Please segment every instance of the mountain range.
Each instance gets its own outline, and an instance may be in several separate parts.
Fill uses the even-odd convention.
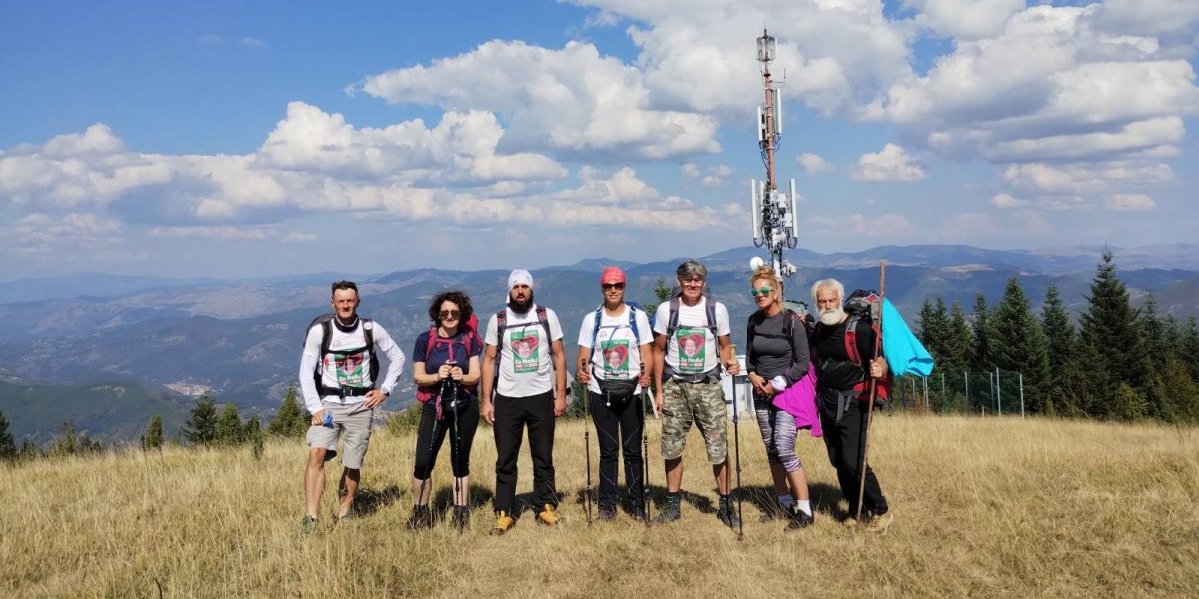
[[[0,316],[9,326],[0,331],[0,403],[18,438],[43,438],[67,419],[74,419],[77,428],[102,438],[125,439],[145,425],[144,409],[120,408],[136,426],[93,415],[82,408],[115,401],[89,389],[128,385],[140,391],[122,393],[159,408],[170,429],[182,422],[190,396],[209,390],[221,401],[259,412],[271,412],[296,376],[303,333],[313,317],[328,310],[329,282],[348,275],[321,273],[256,280],[176,279],[91,275],[12,281],[1,286]],[[922,301],[939,296],[971,312],[975,294],[983,292],[992,306],[1001,298],[1008,277],[1017,276],[1036,310],[1049,284],[1056,284],[1069,310],[1081,311],[1103,248],[1067,248],[1051,251],[1001,251],[962,246],[877,247],[863,252],[826,254],[794,249],[786,257],[800,268],[787,284],[789,298],[807,300],[809,285],[819,278],[837,277],[849,288],[878,288],[879,259],[887,259],[887,294],[914,328]],[[466,289],[483,324],[504,302],[507,271],[418,269],[357,277],[362,293],[360,312],[386,327],[409,355],[415,336],[428,327],[427,305],[433,295],[447,288]],[[661,277],[670,285],[680,259],[643,264],[598,259],[535,270],[537,301],[556,309],[563,323],[569,355],[574,356],[579,322],[601,300],[596,277],[605,264],[624,266],[629,277],[628,300],[655,304],[654,286]],[[1182,319],[1199,313],[1199,244],[1113,249],[1119,274],[1136,300],[1153,291],[1162,310]],[[742,344],[745,319],[754,308],[746,289],[749,259],[763,254],[755,248],[736,248],[701,258],[709,270],[709,287],[730,309],[734,343]],[[406,382],[388,406],[394,410],[411,401],[411,384]],[[86,401],[57,401],[57,408],[40,409],[57,396],[86,397]]]

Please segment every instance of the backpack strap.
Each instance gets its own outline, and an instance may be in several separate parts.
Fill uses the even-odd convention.
[[[325,356],[330,353],[332,332],[334,314],[324,314],[314,319],[313,324],[321,324],[321,342],[319,359],[313,375],[319,395],[341,395],[343,390],[339,387],[330,387],[323,385],[322,373]],[[359,317],[369,358],[370,374],[372,385],[377,385],[380,368],[380,364],[374,343],[373,330],[374,323],[370,319]]]

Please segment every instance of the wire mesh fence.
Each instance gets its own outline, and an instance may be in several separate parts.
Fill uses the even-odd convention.
[[[969,371],[949,372],[935,372],[927,378],[907,375],[895,379],[891,393],[891,409],[945,413],[988,415],[1025,415],[1023,373],[996,369],[988,372]]]

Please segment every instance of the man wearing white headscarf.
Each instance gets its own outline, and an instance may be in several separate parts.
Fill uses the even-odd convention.
[[[566,411],[566,368],[562,329],[554,311],[533,302],[534,277],[526,270],[517,268],[509,275],[507,305],[488,320],[485,336],[485,349],[482,370],[481,416],[493,426],[497,450],[495,508],[497,520],[492,534],[505,534],[515,522],[513,512],[517,479],[517,458],[525,426],[528,426],[534,474],[534,492],[538,523],[552,526],[558,523],[557,496],[554,479],[553,450],[555,419]],[[513,352],[518,344],[525,351]]]

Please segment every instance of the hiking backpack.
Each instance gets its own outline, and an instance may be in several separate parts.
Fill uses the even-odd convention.
[[[427,361],[437,345],[446,345],[451,359],[454,357],[453,348],[456,343],[464,346],[466,359],[468,362],[475,347],[482,347],[482,343],[472,323],[477,323],[477,319],[472,315],[471,319],[461,327],[461,331],[463,338],[461,342],[457,342],[452,339],[439,337],[436,324],[429,327],[425,357]],[[437,396],[441,390],[439,385],[417,386],[416,399],[422,404]],[[474,393],[478,385],[477,381],[474,385],[460,385],[469,393]]]
[[[870,323],[871,329],[876,339],[881,345],[881,333],[880,322],[882,299],[874,290],[859,290],[852,292],[844,302],[844,309],[848,316],[844,338],[846,352],[851,361],[863,369],[863,380],[852,389],[861,393],[868,393],[870,380],[869,365],[864,356],[873,356],[874,347],[863,347],[857,336],[858,322],[865,320]],[[889,391],[894,378],[888,369],[887,375],[877,383],[876,401],[886,401],[889,397]]]
[[[343,393],[341,388],[324,386],[322,378],[325,356],[330,353],[330,347],[334,314],[326,313],[314,318],[305,331],[305,343],[308,332],[319,323],[321,327],[321,339],[320,352],[317,365],[313,372],[314,380],[319,395],[339,395]],[[369,356],[369,365],[372,384],[377,384],[380,367],[373,340],[373,321],[359,316],[363,330],[364,338]]]
[[[494,372],[493,390],[498,394],[498,384],[504,339],[504,334],[507,328],[507,315],[508,307],[500,309],[496,314],[497,332],[497,349]],[[548,320],[547,310],[544,306],[536,305],[535,310],[538,322],[546,334],[547,345],[552,346],[552,337]]]
[[[636,379],[620,380],[609,381],[595,377],[609,407],[612,400],[625,401],[632,398],[635,392],[637,384]],[[629,326],[633,333],[634,339],[634,347],[640,348],[640,340],[639,327],[637,323],[637,314],[645,311],[639,304],[631,302],[625,302],[628,307]],[[602,304],[594,313],[595,321],[591,339],[592,345],[591,349],[590,362],[593,378],[595,365],[594,357],[598,346],[598,334],[603,314]],[[645,365],[643,363],[640,368],[644,369]]]
[[[677,329],[681,304],[682,291],[677,287],[672,291],[672,295],[669,301],[669,313],[666,336],[669,340]],[[713,339],[717,339],[717,330],[716,303],[709,287],[705,286],[702,293],[702,297],[706,300],[705,305],[705,310],[707,322],[707,328],[711,331]]]

